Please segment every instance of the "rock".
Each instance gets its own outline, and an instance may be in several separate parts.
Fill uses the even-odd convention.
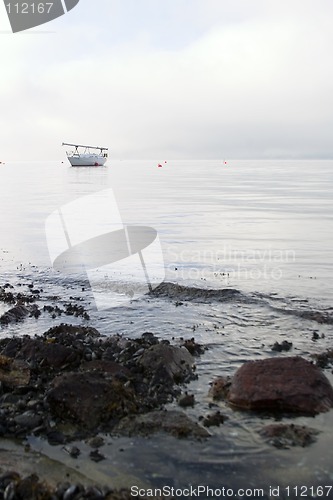
[[[0,317],[0,324],[6,325],[11,323],[20,321],[24,319],[28,315],[30,311],[29,310],[26,306],[22,305],[17,305],[10,309]]]
[[[131,377],[131,371],[117,362],[106,360],[95,360],[91,361],[86,361],[81,364],[81,369],[87,371],[92,371],[103,372],[114,376],[120,379],[127,380]]]
[[[14,422],[21,427],[27,429],[33,429],[39,426],[42,422],[42,418],[38,415],[31,411],[27,411],[23,413],[14,417]]]
[[[62,449],[67,453],[73,458],[78,458],[81,453],[80,449],[76,446],[64,446]]]
[[[47,342],[37,339],[28,339],[16,355],[17,359],[23,358],[24,359],[39,365],[45,368],[50,368],[58,369],[71,366],[78,366],[80,360],[76,352],[70,348],[57,343]]]
[[[148,373],[153,373],[162,380],[177,383],[186,381],[193,377],[193,364],[194,360],[192,356],[185,347],[178,347],[162,343],[149,347],[143,354],[139,363]]]
[[[193,394],[189,394],[185,393],[186,394],[182,394],[178,399],[178,405],[182,407],[189,407],[189,406],[193,407],[195,403],[195,398]]]
[[[106,457],[97,450],[94,450],[90,452],[89,455],[92,461],[93,460],[95,462],[99,462],[103,460],[105,460]]]
[[[47,396],[47,400],[54,415],[59,417],[64,420],[76,422],[86,428],[91,429],[95,429],[102,423],[107,424],[110,420],[119,418],[137,410],[134,392],[118,380],[105,378],[104,374],[97,372],[84,372],[82,373],[69,373],[58,376],[53,380],[53,387],[49,392]]]
[[[87,441],[90,447],[94,448],[98,448],[104,445],[105,443],[104,439],[100,436],[95,436]]]
[[[230,404],[240,409],[255,410],[266,410],[284,412],[293,412],[313,415],[327,411],[333,406],[333,389],[329,381],[317,366],[300,357],[279,357],[247,362],[241,366],[233,377],[227,398]]]
[[[328,349],[328,350],[324,352],[319,354],[314,354],[312,357],[317,360],[316,361],[316,365],[321,368],[329,368],[333,363],[333,349]]]
[[[292,347],[293,343],[285,340],[281,342],[283,343],[275,342],[271,349],[273,351],[280,352],[285,351],[289,351]]]
[[[227,288],[229,289],[216,289],[200,288],[180,285],[175,283],[163,282],[149,293],[156,297],[166,297],[180,301],[202,302],[214,300],[219,301],[227,301],[240,300],[242,297],[242,293],[235,289]]]
[[[25,361],[21,360],[14,360],[11,358],[0,354],[0,382],[9,388],[24,386],[28,385],[30,381],[30,371],[29,367]]]
[[[140,435],[147,436],[162,431],[170,434],[178,438],[190,437],[203,438],[210,436],[209,432],[192,420],[183,412],[177,411],[156,410],[146,414],[126,417],[122,419],[116,427],[115,431],[125,436]]]
[[[66,437],[62,432],[54,430],[49,430],[46,435],[48,440],[49,444],[55,446],[55,445],[64,444],[66,441]]]
[[[209,391],[209,396],[213,397],[214,400],[224,400],[227,396],[229,392],[231,384],[231,380],[232,380],[230,376],[225,376],[227,377],[219,377],[214,380],[211,385],[211,387]]]
[[[316,437],[320,431],[309,427],[290,424],[271,424],[261,428],[260,435],[267,439],[268,443],[278,448],[288,448],[291,446],[299,446],[304,447],[309,445],[316,441]]]
[[[88,337],[92,338],[96,338],[100,337],[100,334],[96,328],[86,326],[74,325],[64,323],[60,323],[62,324],[52,327],[44,333],[44,337],[59,338],[60,340],[65,339],[66,336],[70,335],[74,335],[80,338],[84,338]]]
[[[188,339],[184,340],[182,346],[183,346],[189,351],[192,356],[198,356],[204,353],[205,352],[205,348],[200,344],[196,342],[194,338],[190,338],[192,339]]]
[[[224,423],[226,419],[226,417],[221,414],[220,411],[216,411],[215,413],[208,415],[205,417],[204,417],[202,422],[205,427],[218,426]]]

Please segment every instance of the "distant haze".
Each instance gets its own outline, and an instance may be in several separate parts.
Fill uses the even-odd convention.
[[[80,0],[77,6],[67,14],[47,24],[22,33],[12,34],[3,2],[0,6],[0,53],[1,67],[0,90],[0,161],[21,160],[63,159],[62,141],[108,146],[114,158],[151,158],[161,160],[172,158],[333,158],[333,69],[332,58],[333,36],[333,2],[329,0],[157,0]]]

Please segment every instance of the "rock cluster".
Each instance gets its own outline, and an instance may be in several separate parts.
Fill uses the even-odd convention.
[[[122,429],[126,432],[126,425],[121,425],[122,419],[144,414],[159,409],[181,392],[179,384],[186,383],[195,377],[192,354],[183,346],[173,346],[167,341],[159,341],[152,333],[144,333],[141,338],[132,340],[119,336],[103,337],[93,328],[62,324],[47,331],[43,336],[32,338],[27,336],[7,338],[0,341],[0,435],[8,437],[23,437],[30,432],[47,437],[51,444],[62,443],[102,432],[110,432],[117,427],[117,433]],[[64,436],[63,423],[67,424],[68,431]]]
[[[113,490],[109,488],[94,486],[84,486],[80,484],[60,483],[56,488],[51,488],[39,479],[37,475],[33,474],[23,478],[15,472],[8,472],[0,476],[0,498],[7,500],[20,500],[24,499],[33,500],[129,500],[133,498],[129,489]],[[148,500],[148,496],[140,496],[141,499]],[[157,500],[157,497],[153,497]]]

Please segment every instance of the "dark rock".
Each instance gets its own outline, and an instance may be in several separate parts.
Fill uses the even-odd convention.
[[[284,351],[289,351],[292,347],[292,342],[290,342],[285,340],[281,342],[283,343],[275,342],[271,349],[273,351],[281,352]]]
[[[202,302],[214,300],[223,302],[227,301],[240,300],[242,297],[242,293],[235,289],[214,289],[191,287],[168,282],[163,282],[153,290],[150,294],[159,297],[169,297],[167,298],[188,301],[197,301]]]
[[[68,335],[72,336],[74,335],[78,337],[85,338],[89,337],[92,338],[97,338],[101,336],[97,329],[92,327],[74,325],[62,323],[62,324],[56,326],[51,328],[45,332],[44,336],[46,337],[59,339],[60,340],[64,339]]]
[[[21,360],[14,360],[11,358],[0,354],[0,382],[7,387],[11,388],[23,386],[27,386],[30,381],[30,371],[29,367],[25,361]]]
[[[319,354],[315,354],[312,356],[316,361],[316,365],[321,368],[329,368],[333,363],[333,349],[331,349]]]
[[[190,437],[203,438],[211,436],[205,429],[195,422],[194,422],[184,413],[177,411],[156,410],[146,414],[126,417],[122,419],[116,427],[115,431],[125,436],[139,435],[148,436],[154,433],[161,432],[166,432],[178,438]]]
[[[291,446],[299,446],[304,447],[309,445],[316,441],[316,437],[320,431],[309,427],[290,424],[281,424],[271,424],[266,426],[261,429],[260,434],[267,439],[268,443],[278,448],[288,448]]]
[[[167,380],[178,383],[188,380],[189,378],[193,376],[193,358],[187,349],[160,343],[145,350],[139,362],[142,367],[149,373],[153,373],[165,381]]]
[[[33,429],[37,427],[41,424],[42,420],[41,416],[37,415],[31,411],[27,411],[23,413],[14,417],[14,422],[21,427],[27,429]]]
[[[182,407],[189,407],[189,406],[193,407],[195,403],[195,398],[193,394],[189,394],[185,393],[186,394],[181,395],[178,400],[178,405]]]
[[[214,400],[224,400],[227,396],[229,392],[231,384],[231,380],[232,380],[230,376],[225,376],[227,377],[219,377],[214,380],[211,385],[211,387],[209,391],[209,396],[213,397]]]
[[[64,445],[63,450],[67,453],[73,458],[78,458],[78,457],[81,453],[80,449],[76,446],[65,446]]]
[[[197,343],[194,338],[190,338],[192,339],[185,339],[182,345],[183,346],[189,351],[192,356],[198,356],[204,353],[205,350],[203,346]]]
[[[88,444],[93,448],[98,448],[104,445],[105,443],[104,439],[100,436],[94,436],[94,437],[88,440]]]
[[[204,417],[202,422],[205,427],[218,426],[224,423],[226,419],[226,417],[221,414],[220,411],[216,411],[215,413],[208,415],[205,417]]]
[[[53,388],[48,392],[47,400],[53,413],[62,419],[72,421],[77,423],[88,429],[96,429],[100,423],[108,423],[111,419],[119,418],[131,412],[137,411],[137,407],[133,391],[118,380],[114,379],[106,379],[101,372],[84,372],[82,373],[70,373],[58,376],[53,381]]]
[[[95,450],[91,451],[89,455],[92,461],[93,460],[95,462],[99,462],[105,459],[105,456],[99,452],[98,448],[97,450]]]
[[[127,368],[120,364],[116,362],[107,360],[93,360],[91,361],[84,361],[81,365],[80,369],[87,371],[94,371],[101,372],[113,375],[117,378],[124,380],[128,380],[131,376],[131,371]]]
[[[47,342],[37,339],[29,339],[24,344],[16,356],[18,360],[21,358],[42,365],[43,368],[50,368],[58,369],[73,366],[78,366],[80,360],[76,352],[70,348],[57,343]]]
[[[25,317],[29,315],[29,310],[26,306],[22,305],[17,305],[10,309],[0,317],[0,324],[7,325],[14,322],[22,321]]]
[[[248,362],[241,366],[233,377],[227,398],[230,404],[240,409],[255,410],[267,410],[285,412],[294,412],[312,415],[329,410],[333,405],[333,388],[328,380],[318,367],[300,357],[281,357]]]
[[[57,445],[66,443],[66,437],[62,432],[55,430],[49,430],[47,434],[47,438],[50,445]]]

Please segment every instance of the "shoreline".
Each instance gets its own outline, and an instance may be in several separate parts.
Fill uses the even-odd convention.
[[[8,443],[22,442],[20,449],[12,450],[13,456],[20,456],[25,463],[32,463],[31,473],[40,473],[36,464],[47,461],[47,454],[38,454],[38,446],[50,447],[61,452],[69,461],[69,469],[55,459],[56,466],[69,475],[66,489],[58,494],[64,495],[70,488],[82,497],[89,491],[83,488],[100,488],[99,492],[91,490],[88,498],[125,498],[130,492],[122,491],[122,497],[117,497],[118,492],[109,493],[110,485],[118,484],[116,479],[101,475],[105,479],[96,481],[79,471],[86,470],[88,462],[102,465],[110,462],[103,452],[109,438],[113,444],[127,437],[135,439],[151,439],[157,443],[168,435],[173,439],[198,443],[197,448],[217,439],[221,428],[235,429],[236,421],[230,423],[224,389],[222,399],[207,388],[207,410],[202,417],[197,409],[193,388],[198,375],[193,366],[206,356],[206,347],[197,343],[193,337],[175,339],[169,342],[147,332],[139,338],[133,339],[118,335],[103,336],[93,327],[69,324],[61,324],[50,328],[41,335],[31,336],[14,335],[0,340],[1,417],[0,424],[2,437]],[[271,449],[280,449],[287,453],[289,448],[313,446],[319,433],[305,425],[298,426],[298,416],[286,413],[286,426],[268,430],[259,437]],[[38,321],[40,308],[36,307],[36,300],[40,295],[33,286],[28,287],[28,293],[16,293],[9,283],[2,287],[0,300],[8,306],[1,326],[14,325],[32,316]],[[88,323],[85,308],[80,304],[66,308],[46,305],[42,312],[57,318],[66,311]],[[276,343],[274,351],[285,360],[291,347],[289,343]],[[194,290],[180,287],[178,299],[186,301],[193,299]],[[327,368],[331,366],[332,358],[327,352],[317,359],[318,365]],[[28,489],[28,482],[24,482],[27,471],[22,469],[20,478],[16,475],[11,478],[15,488],[22,482]],[[234,291],[228,291],[225,300],[242,297]],[[59,488],[57,479],[48,477],[54,492]],[[128,470],[118,483],[121,488],[130,477]],[[0,468],[2,475],[10,472],[3,464]],[[131,480],[133,485],[141,480],[134,475]],[[199,299],[209,300],[209,293],[206,299],[200,291]],[[254,411],[252,421],[258,420],[258,416]],[[271,415],[285,416],[271,410]],[[170,287],[159,294],[170,293]],[[94,436],[103,440],[93,442]],[[192,394],[187,392],[192,386]],[[14,460],[7,465],[15,464]]]

